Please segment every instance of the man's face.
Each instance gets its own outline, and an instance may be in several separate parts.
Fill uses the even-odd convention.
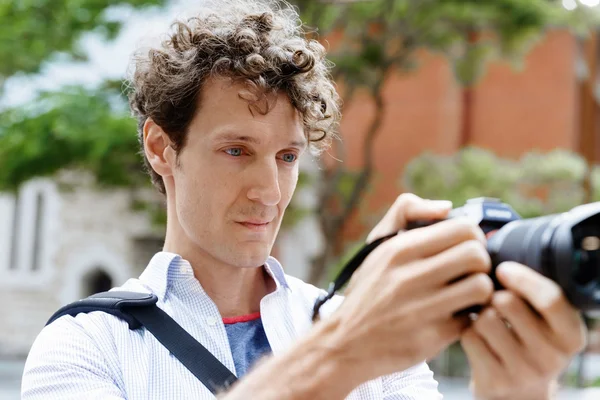
[[[239,98],[240,86],[228,84],[221,80],[214,80],[205,85],[199,111],[190,125],[186,144],[180,153],[178,167],[173,170],[173,178],[176,213],[179,223],[193,245],[217,260],[237,267],[256,267],[262,265],[269,256],[285,210],[296,187],[298,176],[298,158],[307,146],[301,118],[284,94],[279,95],[274,108],[264,115],[249,110],[247,101]]]

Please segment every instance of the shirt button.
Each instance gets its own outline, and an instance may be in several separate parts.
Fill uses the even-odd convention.
[[[187,268],[185,266],[181,266],[180,269],[180,273],[182,274],[186,274],[187,272]]]
[[[207,317],[206,321],[209,326],[215,326],[217,322],[217,320],[214,316],[211,316]]]

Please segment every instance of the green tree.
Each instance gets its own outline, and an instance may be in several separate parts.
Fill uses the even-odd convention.
[[[343,98],[348,104],[357,90],[368,93],[375,107],[375,114],[363,135],[361,144],[363,165],[357,170],[349,170],[342,161],[323,168],[319,206],[317,212],[326,244],[323,251],[314,260],[309,281],[320,282],[323,278],[327,267],[334,264],[344,246],[342,233],[351,216],[356,212],[370,186],[373,176],[373,145],[379,133],[384,116],[387,112],[382,90],[386,81],[394,73],[408,73],[417,67],[416,51],[422,49],[443,54],[452,64],[457,81],[465,87],[474,86],[483,75],[488,62],[499,59],[519,65],[525,55],[547,30],[562,27],[572,29],[575,34],[583,34],[596,20],[597,14],[581,7],[571,12],[564,9],[560,1],[538,0],[396,0],[344,1],[298,0],[299,5],[306,21],[320,33],[321,37],[335,34],[340,40],[330,54],[335,64],[334,76],[344,89]],[[343,161],[345,157],[343,142],[336,143],[331,152],[335,158]]]
[[[334,264],[345,224],[361,202],[373,178],[373,144],[379,133],[386,107],[382,95],[383,84],[395,71],[407,72],[415,68],[415,52],[423,48],[442,53],[452,62],[458,80],[466,85],[473,85],[483,73],[486,62],[495,58],[517,61],[548,28],[567,25],[582,33],[589,22],[589,13],[564,11],[559,1],[541,0],[370,0],[352,2],[332,0],[295,0],[304,20],[324,38],[331,34],[340,34],[341,40],[331,54],[335,63],[334,76],[345,88],[343,95],[346,102],[352,101],[354,91],[361,89],[369,93],[377,109],[364,136],[362,169],[351,171],[338,162],[333,168],[323,168],[318,213],[326,243],[325,250],[314,262],[309,280],[317,282],[324,276],[326,267]],[[0,189],[13,189],[29,178],[40,175],[51,175],[64,168],[81,168],[92,172],[100,183],[128,185],[144,184],[135,166],[133,125],[126,117],[126,106],[119,100],[120,88],[108,85],[93,92],[70,87],[61,93],[45,93],[27,108],[3,110],[0,114],[0,151],[4,157],[0,179]],[[3,62],[0,79],[39,71],[42,64],[60,54],[79,59],[84,53],[78,46],[78,38],[87,31],[101,31],[114,38],[120,24],[106,18],[105,9],[117,3],[106,0],[73,0],[59,5],[49,0],[1,2],[2,41],[0,47]],[[124,0],[118,3],[137,7],[143,4],[162,4],[163,1]],[[345,160],[343,145],[337,142],[331,151],[337,159]],[[94,105],[81,112],[80,104]],[[95,133],[111,131],[101,138]]]
[[[547,153],[531,152],[516,160],[500,158],[488,150],[468,147],[449,157],[431,153],[425,153],[412,160],[406,167],[400,183],[402,187],[424,198],[452,200],[455,206],[463,205],[468,199],[476,197],[493,197],[509,203],[524,219],[567,211],[584,202],[584,191],[583,184],[587,167],[586,163],[582,156],[576,153],[564,150],[555,150]],[[592,201],[600,201],[600,166],[593,166],[593,191]]]
[[[129,116],[119,83],[106,81],[97,88],[67,87],[55,92],[43,92],[33,101],[26,105],[5,109],[0,112],[0,155],[2,162],[0,177],[0,190],[15,190],[21,183],[35,176],[50,176],[65,167],[82,169],[92,172],[100,184],[108,186],[141,184],[141,161],[137,154],[135,123]],[[122,22],[110,17],[109,10],[114,7],[132,7],[137,9],[163,5],[166,0],[78,0],[57,2],[50,0],[15,0],[0,2],[0,64],[0,87],[10,77],[39,73],[46,63],[55,59],[85,61],[88,55],[80,45],[81,36],[91,32],[101,35],[107,40],[114,39],[122,28]]]
[[[0,116],[3,126],[9,126],[8,130],[0,132],[0,157],[2,164],[0,171],[0,190],[16,190],[22,182],[36,176],[51,176],[64,167],[83,170],[93,173],[99,184],[106,187],[142,185],[148,180],[141,167],[142,161],[138,153],[139,147],[137,141],[135,121],[125,112],[126,106],[124,101],[113,88],[102,87],[95,90],[85,90],[80,87],[69,87],[57,92],[43,92],[33,104],[3,111]]]
[[[44,63],[59,55],[66,59],[83,61],[87,59],[87,53],[79,45],[82,35],[91,32],[98,33],[108,40],[116,38],[122,26],[121,22],[111,19],[106,9],[116,6],[128,6],[138,8],[161,5],[166,1],[162,0],[73,0],[66,1],[45,0],[8,0],[0,2],[0,67],[0,88],[6,79],[16,74],[29,74],[39,72]]]
[[[141,187],[149,185],[142,168],[142,160],[138,153],[135,121],[130,117],[121,82],[106,80],[93,89],[76,86],[64,87],[54,92],[40,92],[34,100],[26,104],[0,110],[0,191],[14,191],[25,181],[38,176],[52,176],[64,168],[77,169],[91,173],[101,187]],[[163,6],[167,0],[75,0],[67,1],[39,0],[14,0],[0,2],[0,82],[0,95],[10,95],[3,91],[6,80],[12,77],[27,77],[42,72],[45,65],[54,61],[86,62],[88,55],[80,43],[84,35],[93,33],[108,41],[113,40],[121,30],[123,22],[114,16],[126,8],[137,10]]]

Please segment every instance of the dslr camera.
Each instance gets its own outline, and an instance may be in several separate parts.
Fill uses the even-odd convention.
[[[492,260],[492,278],[499,289],[494,272],[499,264],[506,261],[515,261],[527,266],[556,282],[563,290],[570,302],[581,311],[595,313],[600,312],[600,202],[581,205],[563,213],[522,220],[511,206],[497,199],[489,198],[475,198],[467,201],[465,205],[451,211],[448,218],[466,217],[477,222],[488,238],[487,248]],[[417,221],[409,224],[408,229],[429,225],[438,221]]]
[[[528,219],[522,219],[511,206],[497,199],[484,197],[467,200],[466,204],[450,211],[448,218],[465,217],[475,221],[487,236],[487,249],[492,261],[492,269],[491,276],[497,289],[501,288],[495,276],[495,270],[500,263],[507,261],[514,261],[525,265],[556,282],[562,289],[572,305],[581,311],[595,317],[600,316],[600,202],[581,205],[563,213]],[[324,294],[317,299],[313,308],[313,321],[317,318],[320,307],[327,301],[346,283],[368,255],[372,251],[380,244],[399,233],[394,233],[366,245],[348,262]],[[415,221],[408,223],[406,230],[427,226],[441,221]]]

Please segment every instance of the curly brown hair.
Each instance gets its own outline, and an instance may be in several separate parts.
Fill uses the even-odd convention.
[[[133,58],[129,100],[132,112],[138,121],[138,135],[143,153],[143,125],[149,117],[162,128],[170,138],[176,151],[181,151],[186,141],[187,131],[199,104],[203,85],[212,77],[228,78],[248,89],[240,93],[240,97],[247,101],[252,110],[267,114],[270,108],[268,99],[270,94],[284,92],[302,116],[305,133],[314,151],[324,149],[334,134],[340,119],[340,100],[330,75],[331,64],[325,59],[325,49],[318,41],[307,38],[296,10],[283,0],[218,0],[205,2],[200,11],[191,18],[173,23],[172,30],[159,46],[148,49]],[[164,181],[150,166],[144,154],[144,161],[153,183],[161,193],[165,193]]]

